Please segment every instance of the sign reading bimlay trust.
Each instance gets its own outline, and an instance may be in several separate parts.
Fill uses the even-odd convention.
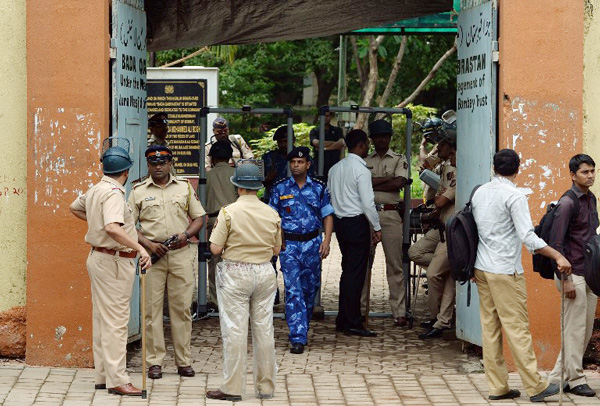
[[[168,113],[168,133],[166,139],[174,155],[174,167],[177,175],[187,177],[197,177],[200,154],[199,133],[200,111],[203,106],[217,106],[217,89],[218,69],[214,68],[148,68],[147,101],[148,117],[160,112]]]
[[[474,187],[487,182],[491,179],[492,161],[496,146],[495,106],[496,102],[496,61],[494,61],[497,35],[496,24],[496,1],[484,0],[462,0],[457,24],[457,133],[457,182],[456,209],[462,208],[468,200]],[[472,292],[471,305],[466,307],[467,285],[457,285],[456,304],[456,335],[461,339],[481,346],[481,329],[478,305],[478,296],[476,286],[471,286]]]

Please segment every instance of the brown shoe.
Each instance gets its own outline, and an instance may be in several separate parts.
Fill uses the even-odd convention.
[[[161,366],[157,365],[153,365],[149,368],[148,373],[148,378],[153,379],[161,379],[162,377],[162,371]]]
[[[394,321],[395,326],[400,327],[406,327],[408,324],[408,319],[404,317],[397,317],[399,318],[395,318]]]
[[[108,388],[108,393],[113,394],[124,396],[142,396],[142,391],[139,389],[135,387],[130,383],[127,384],[112,388]]]
[[[191,377],[195,376],[195,372],[193,368],[190,366],[182,366],[184,367],[179,367],[177,368],[177,372],[180,376],[187,377]]]
[[[238,395],[231,395],[223,393],[221,390],[217,390],[213,391],[207,391],[206,393],[206,397],[212,399],[221,400],[234,401],[240,401],[242,400],[242,396]]]

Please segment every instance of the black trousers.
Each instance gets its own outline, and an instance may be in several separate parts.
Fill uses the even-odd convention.
[[[337,218],[334,214],[334,227],[342,256],[342,271],[339,289],[339,311],[336,321],[336,329],[341,330],[352,328],[364,329],[363,319],[361,315],[360,306],[361,295],[366,275],[368,258],[371,240],[371,233],[369,223],[365,215],[353,217]]]

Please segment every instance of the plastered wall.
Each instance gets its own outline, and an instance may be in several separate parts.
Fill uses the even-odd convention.
[[[27,191],[26,176],[27,154],[26,111],[27,104],[26,49],[26,37],[25,2],[0,1],[0,41],[3,45],[3,54],[0,58],[0,117],[0,143],[4,151],[0,160],[0,231],[0,251],[1,255],[0,268],[0,312],[25,304],[26,292],[26,259],[27,251],[26,242]]]
[[[499,0],[500,22],[499,41],[500,57],[499,86],[499,148],[514,148],[522,157],[521,172],[517,179],[517,185],[531,189],[529,203],[534,223],[538,222],[549,203],[556,200],[571,184],[568,169],[568,161],[573,154],[584,151],[583,126],[583,67],[584,63],[583,38],[584,2],[568,2],[556,0]],[[531,270],[531,254],[524,252],[523,261],[527,282],[530,324],[540,369],[552,368],[560,348],[560,297],[553,282],[543,280]],[[592,57],[599,58],[597,52]]]
[[[587,154],[591,155],[598,165],[600,165],[600,0],[586,0],[584,3],[584,66],[583,73],[584,77],[583,88],[583,98],[584,114],[583,118],[584,150]],[[593,189],[595,195],[600,196],[600,177]]]
[[[59,2],[44,0],[28,0],[27,5],[27,67],[28,89],[27,118],[28,157],[27,164],[27,235],[28,239],[27,300],[28,319],[26,360],[29,364],[63,366],[92,366],[92,311],[89,280],[85,264],[89,247],[84,241],[87,224],[75,218],[69,211],[70,202],[100,179],[99,147],[101,140],[108,136],[110,75],[109,68],[109,0],[63,0]]]

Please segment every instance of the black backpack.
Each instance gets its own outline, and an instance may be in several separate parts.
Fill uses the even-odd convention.
[[[546,212],[540,221],[540,222],[534,229],[535,234],[547,243],[549,243],[554,221],[557,204],[552,203],[548,207]],[[555,261],[548,257],[538,254],[533,254],[533,271],[539,273],[542,278],[549,279],[553,279],[557,269]],[[569,189],[560,197],[568,196],[573,200],[574,206],[571,218],[571,221],[578,216],[580,209],[580,205],[579,200],[573,191]]]
[[[584,254],[585,262],[584,275],[586,283],[595,295],[600,295],[600,235],[594,235],[588,243],[586,244]]]
[[[472,198],[480,184],[473,189],[469,200],[464,208],[448,219],[445,226],[448,255],[453,279],[462,284],[468,283],[467,298],[467,306],[470,306],[471,290],[470,282],[474,275],[474,266],[477,254],[477,250],[479,238],[477,228],[472,211]]]

